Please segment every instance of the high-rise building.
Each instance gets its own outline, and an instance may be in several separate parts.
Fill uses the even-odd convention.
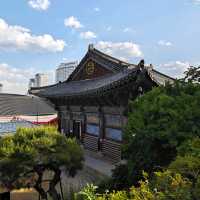
[[[3,84],[0,83],[0,93],[2,93],[3,89]]]
[[[56,70],[56,82],[59,83],[57,82],[62,82],[68,79],[69,76],[74,70],[77,66],[78,64],[77,60],[76,62],[61,63]]]
[[[35,75],[35,87],[40,87],[47,86],[49,83],[49,78],[48,74],[39,73]]]
[[[35,87],[35,79],[33,78],[32,77],[29,81],[29,89],[32,89],[30,88]]]

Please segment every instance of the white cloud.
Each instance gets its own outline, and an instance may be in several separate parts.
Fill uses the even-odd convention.
[[[77,29],[84,27],[83,26],[77,18],[73,16],[69,16],[71,17],[66,18],[64,21],[65,26],[68,27],[74,28]]]
[[[175,78],[180,78],[184,76],[184,73],[190,65],[190,63],[186,61],[187,62],[179,61],[173,61],[163,64],[158,65],[157,69],[162,72],[167,74]]]
[[[124,28],[123,32],[129,32],[131,29],[127,27],[128,28]]]
[[[100,12],[100,8],[96,7],[94,9],[95,12]]]
[[[49,84],[51,84],[53,80],[54,72],[52,71],[37,71],[36,69],[32,68],[17,68],[9,65],[5,63],[0,63],[0,83],[4,84],[3,85],[3,93],[25,94],[26,94],[28,90],[28,87],[29,79],[34,77],[36,73],[44,73],[48,74],[49,78]]]
[[[40,51],[58,52],[63,51],[64,48],[66,44],[63,40],[58,40],[53,38],[51,35],[47,34],[37,36],[32,34],[30,30],[26,28],[20,26],[16,26],[10,25],[4,20],[0,18],[0,50],[4,50],[8,51],[11,50],[26,50],[35,51],[42,52]]]
[[[167,46],[168,47],[173,45],[171,42],[163,40],[159,40],[161,41],[158,41],[158,45],[163,46]]]
[[[28,84],[29,78],[30,78],[34,75],[35,71],[34,70],[29,68],[27,69],[20,69],[12,67],[7,64],[3,63],[1,64],[0,62],[0,83],[4,84],[3,85],[3,92],[6,93],[11,93],[24,94],[26,93],[28,88]]]
[[[37,10],[47,10],[48,9],[50,5],[50,1],[48,0],[29,0],[28,3],[31,7]]]
[[[80,33],[80,37],[83,39],[92,39],[97,38],[97,36],[94,32],[90,31],[86,31],[88,32],[84,32]]]
[[[124,33],[133,32],[131,33],[135,32],[132,28],[128,27],[124,28],[123,31]]]
[[[139,45],[132,42],[118,42],[116,43],[108,41],[101,41],[96,44],[96,48],[101,50],[106,53],[122,59],[125,60],[132,59],[130,58],[137,57],[142,57],[143,55],[142,51],[141,50]]]
[[[193,0],[193,4],[198,5],[200,5],[200,0]]]

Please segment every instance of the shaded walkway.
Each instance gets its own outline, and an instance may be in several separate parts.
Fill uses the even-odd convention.
[[[85,154],[85,166],[86,166],[93,169],[94,170],[102,174],[103,175],[107,176],[111,176],[112,175],[112,171],[115,167],[115,165],[110,161],[106,160],[100,155],[96,153],[91,152],[86,150],[84,150]]]

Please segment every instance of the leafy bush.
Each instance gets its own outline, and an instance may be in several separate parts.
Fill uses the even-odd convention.
[[[176,159],[170,164],[169,169],[177,173],[179,173],[186,177],[190,179],[193,184],[194,189],[193,190],[193,195],[194,199],[200,199],[200,138],[194,138],[194,139],[184,142],[178,149],[178,155]]]
[[[132,200],[192,200],[192,196],[191,193],[192,189],[191,185],[192,186],[191,182],[187,179],[183,178],[180,174],[175,174],[170,172],[170,171],[167,171],[163,172],[156,172],[152,181],[149,181],[147,177],[149,176],[145,173],[144,176],[145,181],[140,181],[139,183],[139,187],[131,187],[130,190],[126,191],[125,190],[121,191],[106,192],[106,193],[101,195],[96,193],[96,187],[92,186],[87,186],[84,190],[77,194],[76,195],[76,200]]]

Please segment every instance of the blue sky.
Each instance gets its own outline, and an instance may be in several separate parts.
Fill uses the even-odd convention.
[[[7,0],[1,2],[0,11],[0,80],[4,85],[4,92],[19,93],[25,93],[27,88],[28,80],[37,72],[46,72],[52,75],[56,67],[61,62],[65,61],[80,60],[86,52],[89,43],[94,43],[97,48],[116,57],[135,63],[144,58],[147,63],[151,63],[160,71],[179,78],[189,65],[197,65],[200,61],[200,28],[199,24],[200,20],[200,0],[122,0],[72,0]]]

